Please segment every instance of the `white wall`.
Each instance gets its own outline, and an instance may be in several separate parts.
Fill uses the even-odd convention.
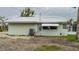
[[[63,33],[61,34],[65,36],[66,34],[67,36],[67,29],[63,29],[63,26],[61,25],[59,25],[57,30],[43,30],[43,28],[40,32],[39,27],[37,24],[9,24],[8,27],[8,34],[13,35],[28,35],[29,31],[30,27],[31,28],[35,29],[36,33],[36,35],[47,36],[60,36],[60,33]]]
[[[33,28],[33,30],[34,28],[37,33],[37,25],[35,24],[12,24],[12,23],[8,25],[8,34],[13,35],[28,35],[29,31],[29,29]]]
[[[37,35],[48,36],[60,36],[60,33],[62,33],[62,36],[66,36],[67,34],[67,29],[63,29],[63,25],[59,25],[57,29],[55,30],[43,30],[43,29],[38,33],[37,34]]]

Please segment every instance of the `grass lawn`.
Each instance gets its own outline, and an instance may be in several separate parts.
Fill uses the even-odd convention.
[[[67,35],[67,36],[40,36],[40,37],[48,37],[48,38],[58,38],[58,41],[59,39],[64,40],[64,39],[71,42],[76,42],[77,41],[76,35]],[[38,37],[39,37],[39,36]]]
[[[39,36],[39,37],[34,36],[36,37],[32,37],[18,36],[11,36],[5,35],[5,34],[1,32],[0,35],[0,51],[79,51],[79,45],[77,41],[76,43],[77,40],[75,35],[61,36],[54,36],[48,37],[46,36],[47,37],[43,37]]]
[[[39,51],[54,51],[61,50],[61,47],[54,45],[49,45],[51,46],[45,45],[42,46],[34,50]]]
[[[65,38],[69,41],[74,42],[78,41],[77,40],[76,35],[70,35],[66,36],[62,36]]]
[[[78,51],[79,49],[67,46],[56,44],[52,45],[43,45],[39,47],[38,46],[35,50],[34,48],[34,51],[75,51],[73,50]]]
[[[64,49],[63,48],[62,46],[52,45],[42,45],[42,46],[37,48],[36,51],[58,51],[62,50],[66,49],[67,48],[68,49],[67,47],[64,47]],[[67,36],[55,36],[51,38],[62,38],[61,39],[61,41],[65,39],[66,40],[70,42],[77,42],[76,35],[69,35]],[[70,49],[72,48],[69,48],[69,50]],[[60,39],[56,39],[58,40]]]

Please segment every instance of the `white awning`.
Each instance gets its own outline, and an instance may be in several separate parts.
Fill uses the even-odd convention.
[[[59,24],[42,24],[42,26],[59,26]]]

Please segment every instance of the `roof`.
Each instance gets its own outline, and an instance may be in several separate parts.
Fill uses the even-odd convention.
[[[59,26],[59,24],[42,24],[42,26]]]
[[[56,23],[63,22],[67,22],[67,19],[61,18],[40,18],[42,19],[35,17],[18,17],[20,18],[15,18],[7,20],[6,22],[11,23]]]
[[[18,17],[20,18],[15,18],[7,20],[6,22],[11,23],[35,23],[39,22],[39,19],[38,18],[30,17]]]

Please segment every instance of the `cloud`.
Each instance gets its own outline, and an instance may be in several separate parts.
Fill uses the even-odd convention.
[[[38,17],[41,12],[42,16],[47,16],[45,17],[49,16],[54,17],[52,16],[64,17],[68,17],[66,18],[71,17],[76,17],[76,10],[74,8],[68,7],[69,8],[65,7],[32,7],[33,11],[34,9],[37,16],[38,14]],[[4,8],[0,7],[0,16],[12,17],[17,15],[18,16],[19,16],[21,11],[23,8],[21,7],[2,7]]]

